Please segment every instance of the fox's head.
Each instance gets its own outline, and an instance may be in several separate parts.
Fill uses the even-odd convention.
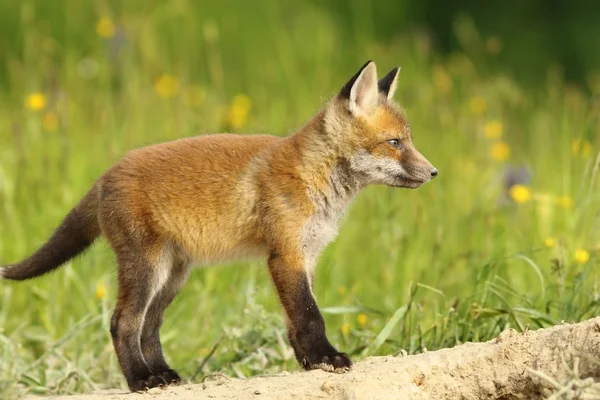
[[[395,68],[378,82],[376,67],[374,61],[368,61],[346,84],[325,110],[325,129],[328,135],[335,143],[354,174],[361,177],[363,184],[383,184],[396,187],[416,188],[435,177],[439,171],[413,146],[410,126],[397,105],[392,100],[396,87],[399,68]]]

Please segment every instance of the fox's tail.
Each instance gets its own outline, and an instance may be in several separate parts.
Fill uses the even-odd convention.
[[[0,269],[0,275],[6,279],[15,280],[24,280],[40,276],[58,268],[66,262],[81,253],[92,244],[101,233],[97,218],[97,214],[99,203],[99,191],[97,183],[68,214],[47,242],[31,256],[17,264]]]

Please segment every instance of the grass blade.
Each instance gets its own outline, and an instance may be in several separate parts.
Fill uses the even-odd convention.
[[[405,315],[408,309],[408,305],[405,305],[396,310],[396,311],[384,327],[379,333],[376,337],[371,345],[366,348],[363,354],[371,354],[377,351],[386,340],[387,340],[395,326],[400,322]]]

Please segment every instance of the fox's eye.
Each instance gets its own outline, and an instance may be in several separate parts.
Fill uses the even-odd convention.
[[[398,148],[402,148],[402,144],[401,144],[400,140],[396,139],[391,139],[387,142],[393,147]]]

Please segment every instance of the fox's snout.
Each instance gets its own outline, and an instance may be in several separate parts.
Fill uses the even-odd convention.
[[[407,174],[403,177],[407,184],[407,187],[414,188],[433,179],[438,175],[438,170],[415,148],[413,146],[404,163],[402,163],[402,167]]]
[[[433,165],[429,164],[430,165],[418,166],[419,167],[406,168],[410,175],[417,179],[422,180],[426,182],[434,178],[438,175],[438,171]]]
[[[428,181],[433,179],[434,178],[438,175],[438,170],[432,165],[430,164],[426,167],[424,175],[428,175],[427,178]]]

